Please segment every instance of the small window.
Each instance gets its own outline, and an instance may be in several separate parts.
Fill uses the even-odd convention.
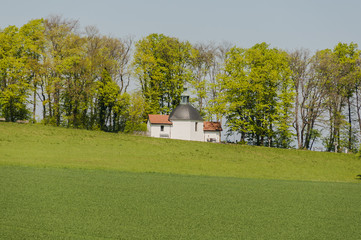
[[[182,96],[181,99],[181,103],[184,104],[188,104],[189,102],[189,96]]]
[[[197,132],[198,124],[198,122],[195,122],[195,132]]]
[[[162,124],[160,127],[160,131],[164,132],[162,131],[164,131],[164,126]]]

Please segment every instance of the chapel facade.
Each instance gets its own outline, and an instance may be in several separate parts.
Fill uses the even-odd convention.
[[[149,115],[147,126],[147,131],[148,136],[155,137],[175,139],[195,141],[216,142],[221,142],[221,134],[222,128],[220,122],[210,122],[204,121],[197,109],[194,108],[189,102],[189,96],[182,96],[181,104],[176,107],[169,115]]]

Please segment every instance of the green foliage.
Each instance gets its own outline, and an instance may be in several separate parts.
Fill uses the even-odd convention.
[[[191,68],[193,73],[191,78],[189,81],[190,86],[192,87],[195,98],[190,100],[195,103],[195,106],[203,117],[207,114],[208,115],[214,114],[208,112],[207,103],[210,87],[210,81],[208,78],[210,75],[212,67],[215,65],[215,50],[206,46],[202,45],[197,45],[192,49],[191,62]]]
[[[147,108],[146,112],[156,114],[168,114],[179,104],[181,95],[183,91],[184,82],[190,81],[191,73],[188,67],[191,51],[191,45],[187,42],[182,42],[175,38],[169,37],[162,34],[151,34],[136,43],[136,47],[133,64],[134,68],[134,73],[138,80],[141,86],[141,91],[145,100]]]
[[[125,83],[123,77],[126,70],[130,46],[126,47],[123,40],[100,36],[95,28],[87,28],[87,38],[77,31],[77,21],[63,19],[57,16],[52,16],[44,20],[34,20],[23,26],[21,34],[30,38],[34,44],[26,43],[26,59],[27,78],[33,91],[33,118],[35,118],[36,100],[40,99],[42,103],[42,117],[44,123],[77,128],[98,129],[115,132],[124,130],[126,114],[125,109],[128,105],[127,98],[123,96],[126,90],[124,86],[120,87],[117,82]],[[104,76],[104,69],[107,69],[107,76]]]
[[[319,62],[317,66],[317,71],[320,81],[322,81],[327,92],[327,95],[324,102],[325,109],[329,115],[328,117],[329,133],[324,142],[325,147],[329,151],[339,151],[343,144],[342,141],[342,128],[348,124],[348,147],[351,151],[353,142],[352,135],[352,106],[351,99],[357,89],[361,68],[359,64],[360,58],[360,52],[357,48],[357,44],[351,43],[350,44],[338,43],[333,50],[327,49],[317,52],[316,56]],[[348,113],[344,113],[346,105],[348,108]],[[359,112],[359,107],[356,107],[357,112]],[[358,101],[355,105],[359,106]],[[359,118],[359,123],[361,119]]]
[[[361,130],[361,52],[355,43],[339,43],[332,49],[319,50],[311,58],[297,51],[288,54],[265,43],[257,44],[250,48],[230,48],[229,44],[218,45],[210,44],[194,44],[161,34],[151,34],[136,42],[134,54],[132,50],[132,39],[119,39],[100,35],[96,27],[88,27],[83,31],[78,31],[79,21],[64,19],[58,16],[50,16],[49,18],[32,20],[20,27],[9,26],[0,30],[0,116],[9,121],[28,119],[35,121],[37,111],[42,113],[42,123],[76,128],[93,129],[116,132],[120,131],[131,132],[144,130],[148,114],[168,114],[178,105],[185,86],[191,94],[191,101],[205,119],[221,121],[225,116],[230,132],[240,133],[242,141],[254,145],[287,148],[291,148],[293,143],[293,134],[290,127],[295,127],[298,149],[311,149],[314,141],[324,138],[324,145],[327,151],[340,151],[345,148],[356,152]],[[133,79],[139,82],[140,88],[135,90],[143,98],[127,95],[127,89]]]
[[[145,102],[140,92],[134,92],[130,97],[130,104],[128,108],[128,116],[124,131],[126,133],[142,132],[146,132],[147,130],[147,124],[145,123],[147,120],[147,116],[145,116]]]
[[[18,120],[28,119],[29,115],[29,111],[27,108],[27,95],[28,97],[27,85],[23,86],[18,83],[19,84],[12,84],[8,85],[6,89],[1,92],[0,103],[2,109],[2,113],[6,120],[14,122]]]
[[[143,122],[137,123],[138,122],[127,121],[125,126],[124,133],[131,133],[142,132],[146,132],[147,130],[147,124]]]
[[[27,119],[29,118],[28,99],[31,89],[31,85],[34,75],[38,68],[39,56],[39,49],[41,45],[42,20],[34,20],[23,26],[20,30],[14,26],[10,26],[1,31],[0,32],[0,110],[7,121],[13,121]]]
[[[99,115],[98,119],[99,123],[98,123],[101,130],[108,130],[107,123],[110,117],[113,113],[118,114],[121,110],[121,106],[120,108],[116,108],[118,100],[120,95],[120,91],[119,87],[111,78],[107,70],[105,68],[102,73],[101,80],[97,84],[96,90],[96,94],[98,101],[98,105]]]
[[[292,135],[289,128],[290,122],[291,110],[293,99],[293,91],[290,76],[290,71],[285,53],[277,49],[269,49],[267,44],[263,43],[248,49],[233,48],[228,52],[224,68],[224,73],[219,77],[223,87],[222,95],[218,101],[226,105],[226,111],[227,123],[231,130],[241,133],[243,142],[247,137],[251,144],[270,146],[289,147]]]

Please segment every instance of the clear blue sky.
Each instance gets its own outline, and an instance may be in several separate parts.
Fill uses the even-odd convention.
[[[18,0],[0,0],[0,29],[10,25],[21,26],[31,19],[44,18],[52,14],[61,15],[66,18],[78,19],[82,27],[89,25],[96,25],[103,34],[119,37],[131,35],[139,39],[151,33],[161,33],[194,43],[201,42],[216,42],[228,41],[240,47],[249,47],[260,42],[268,42],[271,46],[290,50],[303,47],[312,50],[332,48],[339,42],[353,42],[358,43],[361,49],[361,0],[250,0],[246,1],[242,0],[132,0],[125,1],[109,0]]]

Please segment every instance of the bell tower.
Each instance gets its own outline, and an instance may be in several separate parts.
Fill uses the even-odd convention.
[[[184,89],[184,90],[181,96],[181,100],[180,104],[189,104],[189,95],[187,90],[189,89],[185,88]]]

